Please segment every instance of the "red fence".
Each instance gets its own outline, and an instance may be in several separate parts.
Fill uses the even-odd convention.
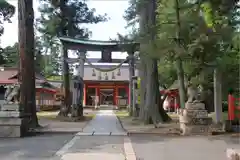
[[[230,94],[228,97],[228,120],[231,120],[240,119],[240,98],[236,98],[232,95]]]

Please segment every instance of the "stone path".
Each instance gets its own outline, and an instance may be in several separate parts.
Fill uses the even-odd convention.
[[[76,159],[93,160],[101,159],[128,160],[136,160],[136,158],[132,148],[131,143],[129,143],[130,139],[126,136],[127,134],[123,129],[119,121],[115,115],[112,110],[102,110],[97,113],[93,120],[91,120],[83,130],[82,132],[77,133],[75,137],[61,148],[56,154],[56,156],[61,157],[62,160],[72,160]]]
[[[99,111],[95,118],[82,130],[84,131],[77,134],[54,134],[40,135],[35,137],[31,137],[15,139],[0,139],[0,160],[76,160],[82,159],[87,160],[109,159],[110,160],[136,160],[137,158],[140,160],[197,160],[226,160],[226,149],[231,148],[240,149],[240,145],[239,137],[223,136],[208,137],[204,136],[182,137],[169,137],[149,135],[131,135],[130,138],[126,135],[113,111]]]
[[[113,112],[112,110],[102,110],[97,113],[95,118],[91,121],[89,123],[83,130],[83,132],[80,132],[76,135],[108,135],[123,136],[128,134],[123,130],[123,129],[119,121],[116,116]]]

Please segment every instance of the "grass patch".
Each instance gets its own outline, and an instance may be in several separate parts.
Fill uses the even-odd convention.
[[[118,111],[114,111],[117,117],[128,117],[129,116],[129,112],[126,110],[116,110]]]
[[[222,117],[223,121],[228,120],[228,112],[226,111],[222,113]],[[210,113],[209,116],[213,118],[215,121],[216,117],[215,115],[214,112]]]
[[[39,119],[43,118],[48,119],[52,119],[52,120],[56,119],[59,112],[60,111],[40,111],[42,112],[37,112],[37,116]]]

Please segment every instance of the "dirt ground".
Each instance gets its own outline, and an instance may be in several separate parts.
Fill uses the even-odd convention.
[[[170,115],[170,116],[172,119],[172,121],[168,123],[159,124],[157,129],[156,127],[155,129],[154,125],[150,124],[151,125],[146,125],[142,122],[135,118],[135,119],[129,116],[125,113],[126,114],[121,114],[117,115],[117,116],[121,123],[123,128],[130,134],[143,134],[141,133],[148,134],[161,134],[171,136],[171,135],[175,136],[177,135],[181,135],[180,125],[177,117],[175,116]],[[201,135],[214,135],[212,136],[221,135],[227,135],[225,134],[235,135],[239,136],[239,133],[228,133],[223,130],[223,126],[221,125],[211,124],[213,125],[209,126],[211,131],[205,133],[201,133]]]
[[[86,109],[85,111],[84,109],[84,118],[75,122],[70,119],[72,118],[66,118],[58,117],[58,113],[59,111],[40,112],[37,113],[38,119],[39,119],[39,123],[42,127],[37,130],[40,132],[82,132],[83,129],[94,116],[95,116],[96,112],[96,111],[90,109]]]
[[[119,119],[124,129],[130,134],[146,133],[149,134],[159,134],[176,135],[180,135],[180,133],[179,124],[175,121],[173,121],[169,123],[159,124],[158,128],[155,128],[154,125],[150,124],[151,125],[146,125],[141,122],[138,120],[128,116],[122,116],[124,117],[118,116]]]

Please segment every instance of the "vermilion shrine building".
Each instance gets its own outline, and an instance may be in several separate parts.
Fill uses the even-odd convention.
[[[93,105],[93,102],[92,97],[94,96],[98,96],[99,98],[99,104],[102,105],[112,104],[115,105],[127,105],[129,102],[129,74],[128,65],[125,64],[118,69],[114,71],[106,73],[102,73],[99,71],[94,70],[96,69],[91,68],[91,66],[87,65],[84,66],[84,78],[83,76],[84,82],[84,104],[87,105]],[[113,67],[113,65],[106,65],[102,64],[100,65],[96,65],[97,67],[102,68]]]
[[[87,106],[90,105],[90,106],[95,104],[95,98],[99,99],[98,100],[98,105],[128,105],[130,102],[131,92],[130,88],[131,84],[130,78],[138,73],[134,64],[134,61],[129,58],[127,60],[121,59],[112,59],[112,52],[119,52],[123,51],[124,46],[120,45],[115,42],[107,41],[101,41],[81,40],[73,38],[65,37],[61,37],[60,39],[64,46],[65,46],[70,50],[80,50],[84,53],[79,56],[82,56],[82,62],[80,57],[80,59],[68,59],[68,63],[80,63],[78,70],[83,78],[84,84],[84,88],[83,105]],[[89,59],[85,58],[86,51],[101,51],[101,59]],[[121,63],[122,63],[121,67],[120,67],[108,72],[103,71],[99,71],[97,68],[104,70],[116,67]],[[131,44],[133,49],[138,45]],[[133,56],[134,50],[132,52],[127,54]],[[81,67],[81,63],[84,63],[84,67]]]

